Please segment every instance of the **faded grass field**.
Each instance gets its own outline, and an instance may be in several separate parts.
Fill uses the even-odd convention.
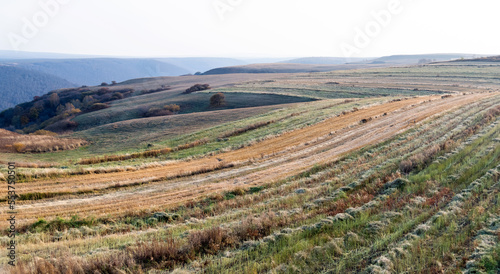
[[[86,145],[88,142],[82,139],[71,138],[59,138],[53,135],[38,135],[36,134],[24,135],[1,129],[0,130],[0,152],[7,153],[40,153],[58,151],[75,149],[82,146]]]

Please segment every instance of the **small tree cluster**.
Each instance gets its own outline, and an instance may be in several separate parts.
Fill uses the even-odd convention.
[[[212,88],[208,85],[210,84],[196,84],[187,89],[186,90],[184,93],[187,94],[198,91],[207,90]]]
[[[180,111],[180,106],[175,104],[172,104],[164,106],[164,109],[168,110],[174,113],[176,113]]]
[[[77,115],[81,112],[89,112],[99,110],[108,107],[107,102],[121,99],[133,96],[135,91],[131,88],[113,89],[106,87],[102,87],[91,89],[83,87],[81,88],[72,88],[55,91],[50,92],[44,95],[35,97],[33,101],[20,104],[13,108],[0,112],[0,127],[3,128],[11,127],[17,129],[23,129],[24,132],[33,132],[73,115]]]
[[[214,107],[213,108],[224,106],[226,104],[225,99],[225,97],[223,93],[215,93],[210,99],[210,107]]]
[[[156,107],[152,107],[150,108],[144,113],[143,114],[144,117],[148,117],[163,116],[172,115],[179,112],[180,110],[180,106],[175,104],[169,104],[171,105],[166,105],[162,108]]]
[[[170,86],[162,84],[160,88],[146,90],[142,90],[141,93],[142,94],[147,94],[154,93],[162,91],[170,90],[171,88]]]

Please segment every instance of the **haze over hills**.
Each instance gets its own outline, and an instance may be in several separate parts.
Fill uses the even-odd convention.
[[[113,81],[119,82],[137,78],[167,76],[177,76],[201,72],[206,75],[234,73],[294,73],[357,69],[367,67],[416,64],[422,61],[446,61],[454,59],[479,57],[479,55],[469,54],[430,54],[408,55],[395,55],[376,58],[311,57],[290,59],[282,58],[261,58],[245,59],[210,57],[180,57],[158,58],[126,58],[50,53],[27,52],[17,51],[0,51],[0,64],[9,65],[8,78],[5,73],[0,77],[5,88],[0,91],[0,95],[11,94],[18,94],[18,96],[9,96],[10,100],[4,100],[0,106],[0,111],[52,90],[63,88],[86,85],[90,86]],[[28,79],[19,85],[19,79]]]
[[[66,54],[62,53],[42,52],[14,51],[16,50],[0,50],[0,61],[10,60],[31,59],[64,59],[87,58],[98,58],[104,56],[94,55]]]
[[[175,76],[190,73],[190,71],[165,62],[149,59],[130,59],[102,58],[96,59],[87,58],[83,59],[36,59],[10,60],[7,62],[0,63],[1,67],[5,73],[0,74],[0,85],[6,88],[0,89],[0,96],[10,99],[2,101],[0,105],[0,110],[10,107],[25,101],[30,100],[35,96],[44,94],[51,90],[86,85],[100,85],[102,82],[123,81],[134,78],[164,76]],[[17,97],[12,95],[17,93]]]
[[[189,58],[98,58],[94,56],[61,54],[53,53],[44,53],[13,51],[0,51],[0,58],[1,72],[0,76],[1,84],[0,95],[7,99],[0,102],[0,110],[15,106],[17,104],[30,100],[35,96],[44,94],[51,90],[86,85],[90,86],[113,81],[119,82],[131,79],[148,77],[169,76],[176,76],[206,71],[216,67],[239,65],[247,64],[247,62],[230,58],[201,58],[197,57]],[[6,66],[10,67],[7,72]]]
[[[377,58],[354,58],[332,57],[308,57],[286,60],[273,63],[264,63],[215,68],[204,73],[206,75],[233,73],[288,73],[315,72],[366,68],[373,65],[386,66],[412,65],[422,63],[427,63],[435,61],[448,61],[456,59],[479,57],[478,55],[470,54],[418,54],[416,55],[394,55]]]
[[[175,76],[189,73],[189,71],[180,67],[167,63],[151,59],[129,59],[107,58],[99,58],[97,59],[64,59],[42,60],[33,60],[19,61],[17,65],[30,70],[39,71],[54,75],[80,85],[97,85],[103,82],[109,82],[114,81],[121,82],[132,78],[164,76]]]
[[[456,59],[460,59],[475,58],[483,55],[471,54],[418,54],[414,55],[395,55],[385,56],[371,60],[365,62],[370,63],[379,63],[402,64],[416,64],[422,61],[426,62],[435,61],[450,61]]]
[[[0,96],[3,98],[0,101],[0,110],[15,106],[16,105],[23,102],[32,100],[34,96],[40,96],[52,90],[68,87],[75,87],[75,84],[64,79],[53,75],[38,71],[34,71],[19,67],[2,65],[0,63]]]
[[[231,58],[204,57],[177,57],[175,58],[160,58],[156,60],[174,65],[184,69],[189,73],[193,74],[197,72],[204,72],[214,68],[221,67],[231,66],[244,65],[251,63],[247,61]],[[178,76],[176,75],[164,75],[167,76]]]
[[[50,103],[50,93],[30,102],[34,95],[24,91],[33,85],[38,90],[47,90],[48,88],[39,83],[45,81],[53,83],[52,87],[76,87],[74,83],[66,81],[61,77],[37,78],[33,80],[28,77],[23,78],[7,77],[13,83],[24,83],[22,96],[16,99],[27,103],[19,104],[15,109],[10,109],[0,115],[0,126],[6,127],[14,126],[19,129],[28,127],[27,132],[49,128],[53,131],[63,132],[68,128],[80,130],[87,129],[99,125],[133,119],[155,116],[162,112],[163,106],[178,105],[180,109],[175,112],[181,114],[207,111],[211,109],[207,103],[211,95],[205,92],[192,94],[185,92],[187,88],[196,84],[207,83],[217,90],[222,90],[243,79],[250,79],[248,75],[259,74],[251,77],[265,81],[287,73],[304,73],[391,67],[399,66],[392,63],[359,63],[328,65],[278,63],[254,64],[213,69],[201,75],[169,77],[148,77],[134,78],[104,87],[100,84],[73,89],[62,89],[58,91],[60,104],[66,108],[66,103],[71,103],[74,107],[84,112],[71,120],[79,126],[63,127],[59,129],[47,126],[67,117],[51,118],[61,115],[57,104]],[[82,78],[92,72],[99,76],[113,79],[141,73],[152,75],[170,72],[156,68],[150,64],[163,64],[168,69],[167,64],[156,60],[136,59],[61,59],[38,63],[30,60],[21,61],[15,66],[4,66],[7,75],[36,72],[33,66],[39,65],[38,70],[61,67],[53,72],[69,79],[70,75],[64,75],[65,70],[71,70],[76,63]],[[302,91],[301,99],[297,99],[297,88],[293,86],[273,91],[274,96],[266,98],[266,102],[277,104],[313,100],[324,98],[363,97],[374,93],[370,89],[362,92],[358,89],[354,92],[336,81],[331,81],[332,87],[326,90],[309,89]],[[231,102],[226,108],[237,108],[253,106],[256,99],[255,94],[261,93],[262,89],[249,86],[242,89],[238,87],[229,88],[223,92]],[[191,58],[191,62],[238,62],[234,59]],[[414,60],[418,57],[429,57],[429,55],[387,58],[387,60]],[[17,86],[13,85],[3,89],[13,93]],[[38,115],[32,115],[32,108],[38,108]],[[17,102],[11,101],[4,108],[14,106]],[[247,94],[243,97],[235,96],[234,92]],[[385,92],[376,91],[377,96],[385,96]],[[108,68],[113,75],[107,74],[104,68]],[[120,70],[112,71],[111,67],[120,67]],[[50,74],[37,72],[39,75],[50,76]],[[145,67],[152,70],[137,70]],[[441,57],[433,55],[437,58],[449,58],[449,56]],[[32,70],[25,69],[19,66],[26,66]],[[25,123],[20,122],[23,115]],[[330,93],[331,88],[337,92]],[[45,122],[50,118],[53,122]],[[118,105],[122,107],[108,107]],[[122,72],[124,76],[117,75]],[[72,114],[71,109],[66,110]]]
[[[378,65],[365,64],[361,63],[357,64],[319,64],[275,63],[267,63],[263,64],[253,64],[241,66],[224,67],[220,68],[212,69],[202,74],[205,75],[224,74],[239,73],[291,73],[314,72],[322,72],[338,70],[345,70],[374,67]],[[377,66],[389,66],[384,64],[383,64]]]
[[[342,64],[354,62],[358,62],[375,59],[376,58],[354,58],[334,57],[306,57],[302,58],[292,59],[288,60],[278,62],[280,63],[286,63],[307,64]]]

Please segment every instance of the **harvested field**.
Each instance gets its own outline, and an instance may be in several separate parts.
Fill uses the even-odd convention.
[[[34,201],[27,205],[21,205],[23,222],[34,222],[38,217],[51,218],[57,216],[69,217],[77,213],[99,217],[108,215],[119,216],[125,212],[118,210],[124,206],[129,210],[147,209],[157,210],[168,205],[175,205],[217,191],[224,191],[240,185],[259,185],[265,182],[272,182],[306,170],[313,166],[331,161],[343,154],[364,146],[384,141],[417,122],[445,110],[449,110],[475,101],[493,96],[492,94],[476,94],[453,97],[443,101],[439,96],[422,97],[394,102],[363,109],[330,119],[315,125],[287,133],[275,138],[266,140],[249,147],[196,160],[174,162],[161,167],[151,168],[135,171],[74,176],[66,178],[33,181],[28,184],[19,184],[19,191],[23,193],[46,192],[57,185],[57,191],[74,193],[96,190],[119,184],[124,184],[142,181],[146,178],[156,182],[140,187],[107,194],[76,199],[71,198],[53,201]],[[186,180],[183,186],[183,181],[165,184],[165,179],[180,175],[215,169],[222,163],[238,165],[236,169],[223,170],[210,175],[211,179]],[[358,125],[362,117],[381,116],[384,112],[389,114],[366,124]],[[0,190],[1,195],[5,195],[5,190]],[[191,190],[196,185],[196,192]]]
[[[499,251],[500,175],[500,93],[496,91],[500,83],[494,76],[499,67],[470,68],[458,64],[450,68],[438,65],[409,68],[390,68],[344,72],[280,75],[271,81],[266,79],[246,80],[237,85],[214,88],[246,92],[282,92],[309,95],[313,90],[321,88],[315,102],[286,105],[281,108],[249,109],[254,114],[208,128],[201,127],[174,138],[155,143],[152,149],[183,147],[166,155],[87,165],[75,165],[83,153],[67,154],[69,168],[19,168],[20,179],[17,184],[20,263],[11,273],[33,273],[37,268],[90,273],[102,271],[112,264],[111,272],[185,271],[189,273],[387,273],[470,273],[495,271]],[[161,121],[146,120],[155,123],[154,138],[161,138]],[[145,123],[138,120],[135,135],[146,131]],[[233,110],[223,110],[215,115],[234,114]],[[5,248],[0,252],[0,262],[5,263]],[[6,247],[8,239],[4,234],[0,242]],[[7,195],[6,189],[0,189],[0,198]],[[6,213],[0,213],[0,218],[7,219]]]

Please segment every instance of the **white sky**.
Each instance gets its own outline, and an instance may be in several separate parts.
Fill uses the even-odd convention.
[[[284,57],[307,56],[347,56],[342,47],[351,49],[351,56],[370,57],[395,54],[452,53],[500,54],[500,37],[497,30],[500,25],[500,1],[494,0],[331,0],[80,0],[0,0],[0,49],[30,51],[123,56],[203,56],[226,57]],[[392,1],[400,4],[399,12],[393,13],[385,26],[375,23],[372,12],[388,11],[388,4]],[[372,30],[372,37],[354,43],[358,28],[364,32],[367,27]],[[58,10],[44,19],[43,3],[56,3]],[[37,34],[23,35],[22,29],[36,20],[38,14]],[[213,5],[232,8],[223,13],[223,20]]]

